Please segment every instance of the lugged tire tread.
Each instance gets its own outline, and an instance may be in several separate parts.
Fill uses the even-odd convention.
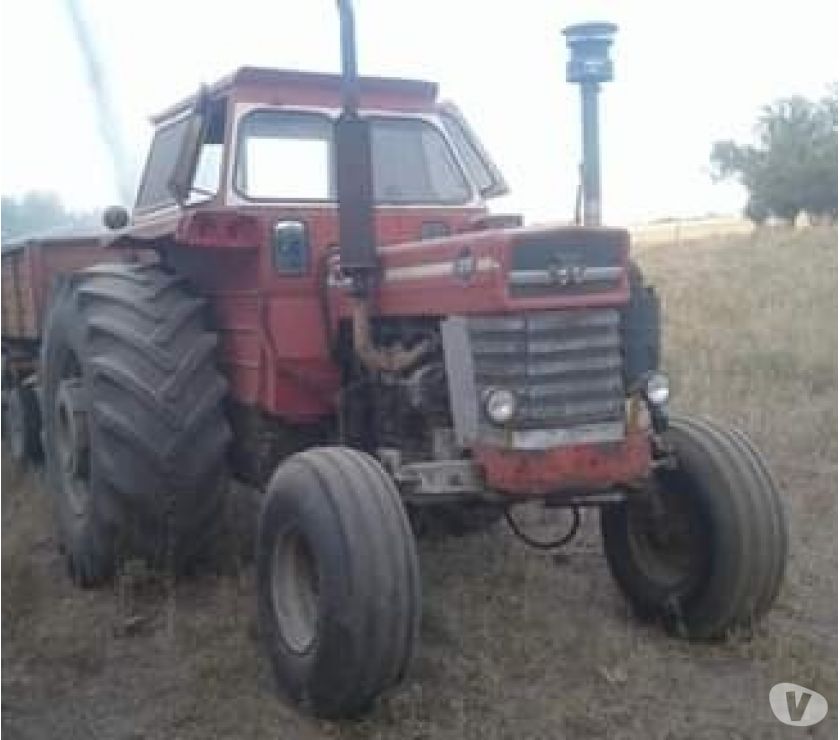
[[[168,502],[176,497],[175,567],[185,566],[217,533],[218,526],[207,531],[208,521],[221,519],[213,514],[222,510],[227,478],[223,462],[231,435],[222,405],[228,387],[215,365],[216,335],[206,330],[200,313],[205,303],[187,292],[185,280],[155,265],[103,264],[76,273],[57,291],[53,305],[57,312],[70,312],[79,325],[82,348],[74,348],[86,369],[91,397],[92,423],[96,425],[96,479],[91,481],[95,498],[108,498],[110,536],[127,551],[112,554],[111,560],[137,555],[161,565],[164,554],[158,550],[166,538],[160,531]],[[73,569],[85,571],[79,579],[86,585],[104,580],[113,568],[94,552],[94,539],[108,536],[94,521],[87,536],[90,552],[76,551]]]
[[[180,307],[174,311],[170,313],[168,322],[159,326],[151,335],[150,340],[154,345],[167,345],[178,332],[191,320],[196,319],[204,309],[206,305],[204,300],[196,298],[182,303]]]
[[[206,334],[196,340],[193,346],[184,354],[175,370],[161,386],[160,391],[163,399],[172,402],[177,401],[179,395],[183,394],[186,385],[195,378],[201,368],[209,362],[212,362],[215,356],[217,345],[217,339],[215,335]]]
[[[78,296],[97,299],[104,304],[114,304],[134,312],[144,319],[156,324],[165,319],[165,312],[157,307],[139,302],[126,291],[117,285],[96,286],[82,283],[78,289]]]
[[[171,354],[159,348],[155,342],[150,343],[147,336],[109,316],[96,316],[91,319],[89,324],[92,330],[108,335],[113,340],[120,341],[131,347],[139,353],[143,354],[163,372],[170,372],[175,369],[175,361]]]

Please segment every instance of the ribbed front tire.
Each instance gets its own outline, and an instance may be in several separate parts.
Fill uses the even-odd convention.
[[[280,465],[269,483],[259,521],[256,563],[259,617],[265,643],[279,687],[290,700],[318,717],[354,716],[368,708],[377,695],[399,681],[407,670],[417,638],[420,614],[420,581],[414,541],[404,508],[392,481],[374,458],[353,449],[326,446],[298,453]]]
[[[216,336],[205,328],[204,301],[190,294],[183,280],[154,265],[102,264],[72,275],[57,288],[45,326],[41,365],[45,459],[49,486],[54,493],[59,525],[71,576],[80,586],[94,586],[108,578],[125,558],[143,558],[155,566],[169,565],[178,570],[189,568],[210,551],[219,533],[227,484],[225,455],[230,433],[222,408],[227,386],[216,366]]]
[[[603,508],[601,522],[606,557],[615,581],[641,616],[662,617],[674,632],[697,640],[723,637],[729,630],[753,624],[769,610],[780,588],[787,556],[788,524],[779,490],[761,456],[741,432],[689,417],[674,417],[664,438],[673,455],[673,467],[664,466],[654,475],[652,497]]]

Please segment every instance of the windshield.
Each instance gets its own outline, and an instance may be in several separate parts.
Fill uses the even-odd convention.
[[[290,111],[258,110],[245,115],[240,123],[234,184],[239,193],[253,200],[330,201],[335,199],[333,121],[325,115]],[[374,195],[376,202],[383,204],[422,204],[461,205],[471,200],[470,188],[446,140],[438,128],[426,121],[418,119],[371,117],[371,137]]]

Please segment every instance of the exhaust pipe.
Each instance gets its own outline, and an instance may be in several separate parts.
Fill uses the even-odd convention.
[[[409,350],[398,347],[386,349],[377,347],[374,342],[371,320],[371,295],[375,287],[378,265],[375,241],[371,146],[369,122],[359,116],[360,86],[357,68],[354,15],[351,0],[337,0],[340,24],[342,79],[342,110],[335,128],[336,164],[336,181],[339,218],[339,253],[342,272],[350,276],[353,301],[352,321],[354,351],[363,365],[371,372],[399,373],[412,365],[429,349],[424,342]]]
[[[613,65],[608,55],[617,26],[611,23],[591,22],[568,26],[563,31],[570,53],[566,69],[566,81],[579,85],[581,94],[582,168],[583,225],[588,226],[599,226],[601,222],[601,192],[598,95],[600,90],[600,83],[613,80]]]
[[[342,87],[342,110],[335,129],[336,165],[336,185],[338,206],[340,263],[343,271],[350,277],[353,294],[361,299],[367,299],[372,290],[378,265],[375,243],[371,146],[369,122],[358,115],[360,86],[357,68],[354,13],[351,0],[337,0],[340,24]]]

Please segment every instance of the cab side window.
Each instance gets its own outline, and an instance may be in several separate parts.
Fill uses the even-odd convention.
[[[200,149],[193,181],[193,191],[190,198],[189,203],[199,202],[217,194],[221,185],[222,167],[226,118],[226,109],[225,100],[214,101],[210,108],[209,115],[205,137]]]
[[[135,209],[141,211],[151,210],[175,204],[175,199],[168,187],[168,182],[172,172],[173,163],[177,160],[189,119],[185,117],[172,123],[168,123],[158,128],[154,135],[141,184],[139,189]]]
[[[190,122],[190,115],[185,115],[178,119],[161,125],[154,134],[142,181],[139,188],[135,208],[139,211],[150,211],[175,205],[176,199],[169,187],[174,165],[178,160]],[[187,203],[192,204],[216,195],[221,183],[221,167],[224,142],[226,115],[226,99],[221,99],[210,102],[204,139],[200,149],[192,184],[193,190]]]

